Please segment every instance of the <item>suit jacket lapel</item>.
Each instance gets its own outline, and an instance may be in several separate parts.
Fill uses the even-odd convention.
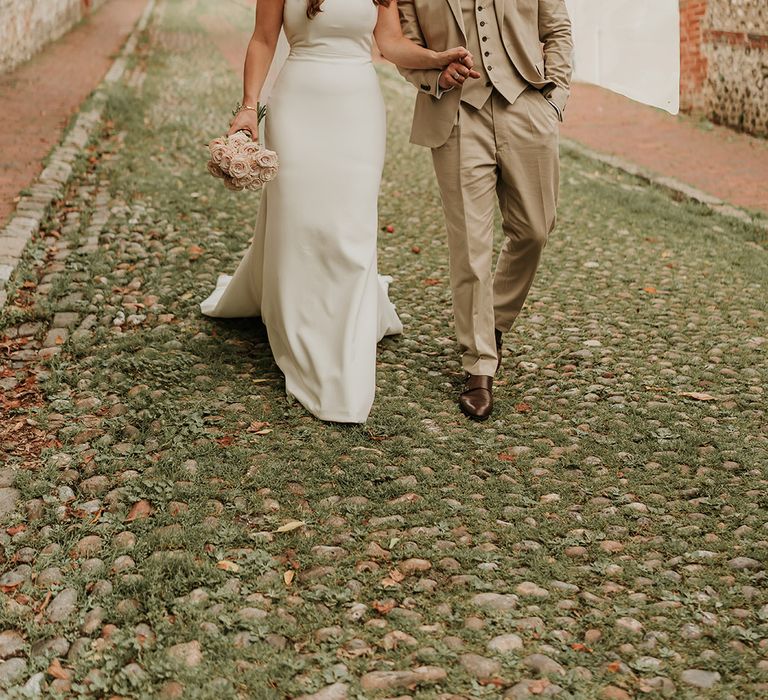
[[[457,22],[462,34],[462,36],[466,37],[466,33],[464,25],[463,17],[463,13],[461,7],[460,0],[447,0],[448,4],[449,4]]]

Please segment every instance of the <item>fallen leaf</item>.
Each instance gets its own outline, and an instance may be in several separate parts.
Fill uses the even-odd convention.
[[[718,399],[716,397],[706,393],[698,392],[682,392],[680,395],[684,397],[693,399],[699,401],[715,401]]]
[[[394,581],[399,583],[405,579],[405,575],[397,569],[392,569],[389,573],[389,577],[393,579]]]
[[[428,278],[424,280],[424,284],[427,286],[435,286],[441,284],[441,280],[432,278]]]
[[[271,425],[267,422],[259,421],[252,421],[248,428],[246,432],[260,434],[265,434],[264,429]],[[272,432],[270,429],[265,432]]]
[[[531,405],[526,403],[519,403],[515,405],[515,410],[520,413],[526,413],[531,411],[532,409]]]
[[[588,653],[592,653],[593,650],[582,643],[571,643],[571,648],[575,651]]]
[[[418,246],[414,245],[411,250],[414,254],[418,254],[421,252],[421,248]]]
[[[203,254],[204,250],[202,247],[195,245],[191,245],[188,250],[190,260],[195,260],[199,258]]]
[[[279,533],[283,533],[292,531],[306,525],[305,521],[292,520],[287,522],[279,527],[275,532]]]
[[[656,294],[659,292],[658,291],[655,287],[651,286],[643,287],[643,291],[649,294]]]
[[[236,573],[240,571],[240,566],[232,561],[226,560],[221,560],[217,563],[216,568],[222,570],[229,572]]]
[[[26,530],[26,524],[17,524],[19,525],[8,527],[6,530],[7,534],[11,536],[15,535]]]
[[[512,463],[516,462],[516,455],[511,453],[502,452],[498,454],[498,460]]]
[[[69,680],[72,676],[72,672],[62,667],[59,659],[55,657],[47,669],[47,673],[54,678],[62,680]]]
[[[290,586],[295,578],[295,570],[286,570],[283,575],[283,579],[286,586]]]
[[[41,621],[44,613],[49,603],[52,598],[52,592],[48,591],[42,603],[39,608],[35,617],[35,621],[37,622]]]
[[[152,508],[150,503],[145,500],[141,500],[134,504],[125,520],[126,524],[139,519],[148,518],[152,513]]]
[[[374,601],[371,606],[380,614],[385,615],[392,611],[395,606],[395,601],[392,599],[388,599],[384,601]]]
[[[619,673],[621,670],[621,663],[617,661],[613,661],[606,665],[607,670],[613,673]]]

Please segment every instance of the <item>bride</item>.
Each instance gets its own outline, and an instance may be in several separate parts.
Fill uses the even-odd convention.
[[[420,47],[402,36],[396,0],[258,0],[254,32],[245,59],[243,104],[231,125],[230,133],[245,129],[258,139],[257,104],[283,28],[291,49],[271,94],[265,129],[265,145],[279,154],[280,170],[277,178],[264,187],[254,240],[233,276],[221,275],[213,294],[200,305],[203,314],[214,317],[262,317],[274,357],[285,377],[286,391],[322,421],[365,423],[374,401],[376,375],[376,344],[386,335],[402,333],[402,325],[388,296],[389,278],[377,276],[377,202],[386,146],[385,109],[371,57],[373,36],[383,56],[401,67],[424,70],[425,88],[435,91],[441,71],[450,65],[457,81],[472,68],[472,56],[462,47],[439,53]]]

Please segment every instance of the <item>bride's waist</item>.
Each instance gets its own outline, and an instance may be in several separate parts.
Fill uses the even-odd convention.
[[[324,63],[338,63],[354,65],[372,65],[372,59],[370,53],[360,52],[353,52],[347,53],[325,50],[314,48],[291,48],[287,61],[306,61]]]

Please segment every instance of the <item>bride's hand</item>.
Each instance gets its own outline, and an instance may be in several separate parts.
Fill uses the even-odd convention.
[[[474,66],[474,59],[471,53],[464,47],[460,46],[448,50],[436,53],[436,63],[435,68],[444,69],[451,64],[462,64],[471,70]]]
[[[257,111],[250,110],[242,110],[235,116],[230,125],[227,135],[231,135],[241,130],[249,132],[253,141],[259,141],[259,125]]]

